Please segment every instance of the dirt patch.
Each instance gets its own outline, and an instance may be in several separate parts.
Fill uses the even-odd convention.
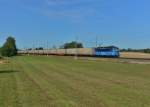
[[[143,64],[150,64],[150,62],[138,61],[131,61],[130,63]]]
[[[3,64],[5,62],[1,61],[0,60],[0,64]]]
[[[125,59],[119,58],[100,58],[86,57],[79,57],[79,59],[86,60],[100,61],[104,61],[108,62],[112,61],[111,62],[126,63],[137,64],[150,64],[150,60],[149,60],[145,59],[147,60],[143,59],[131,59],[133,58],[129,59],[127,59],[123,58]]]
[[[10,63],[8,61],[4,60],[0,60],[0,66],[1,64],[5,64]]]
[[[147,60],[121,60],[117,62],[126,63],[139,64],[150,64],[150,59],[149,61]]]

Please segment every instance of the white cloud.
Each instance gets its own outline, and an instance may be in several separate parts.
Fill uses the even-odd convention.
[[[67,18],[71,20],[83,20],[88,17],[93,16],[97,13],[96,9],[90,6],[91,5],[90,3],[87,5],[82,5],[85,3],[97,1],[98,0],[38,0],[38,3],[34,1],[35,0],[28,0],[24,3],[25,5],[24,7],[29,10],[33,12],[36,12],[51,18],[55,18],[59,19],[63,18]],[[78,4],[82,3],[81,4],[81,5]],[[37,3],[37,5],[35,4]]]
[[[47,9],[48,10],[44,11],[44,15],[45,14],[50,17],[58,17],[58,18],[65,17],[74,18],[72,19],[77,18],[83,18],[94,15],[96,12],[96,11],[92,6],[91,8],[91,4],[96,2],[97,1],[99,0],[44,0],[46,1]]]
[[[60,6],[65,5],[74,5],[82,3],[86,3],[91,2],[96,0],[46,0],[47,5],[52,6],[58,6],[62,5]]]
[[[63,17],[67,18],[67,17],[75,19],[79,19],[87,17],[95,14],[95,10],[91,9],[79,9],[75,10],[77,9],[74,9],[70,10],[51,10],[43,11],[44,14],[52,18],[54,17],[55,18],[62,18]]]

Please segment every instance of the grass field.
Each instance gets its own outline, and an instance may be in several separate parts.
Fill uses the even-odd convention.
[[[0,64],[0,107],[150,107],[150,65],[131,64],[127,63],[121,63],[108,61],[74,60],[70,57],[56,57],[50,56],[52,57],[40,56],[19,56],[17,57],[11,58],[8,64]]]

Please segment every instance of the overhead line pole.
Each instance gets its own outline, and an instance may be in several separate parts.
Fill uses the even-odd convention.
[[[47,57],[48,55],[48,50],[49,46],[48,45],[48,40],[47,43]]]
[[[74,41],[76,41],[75,46],[76,50],[75,55],[75,60],[79,59],[78,58],[78,47],[77,46],[78,36],[76,36],[76,40]]]
[[[98,36],[96,36],[96,49],[98,45],[97,46],[98,42]]]

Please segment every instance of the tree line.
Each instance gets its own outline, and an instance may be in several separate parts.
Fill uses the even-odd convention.
[[[127,49],[120,49],[121,52],[139,52],[146,53],[150,53],[150,48],[144,49],[133,49],[129,48]]]
[[[79,42],[73,41],[71,42],[69,42],[65,43],[58,48],[61,49],[65,49],[78,48],[84,48],[83,44]],[[44,50],[44,47],[35,47],[37,48],[32,49],[34,48],[30,48],[26,50]],[[53,49],[56,49],[56,46],[53,46]]]

